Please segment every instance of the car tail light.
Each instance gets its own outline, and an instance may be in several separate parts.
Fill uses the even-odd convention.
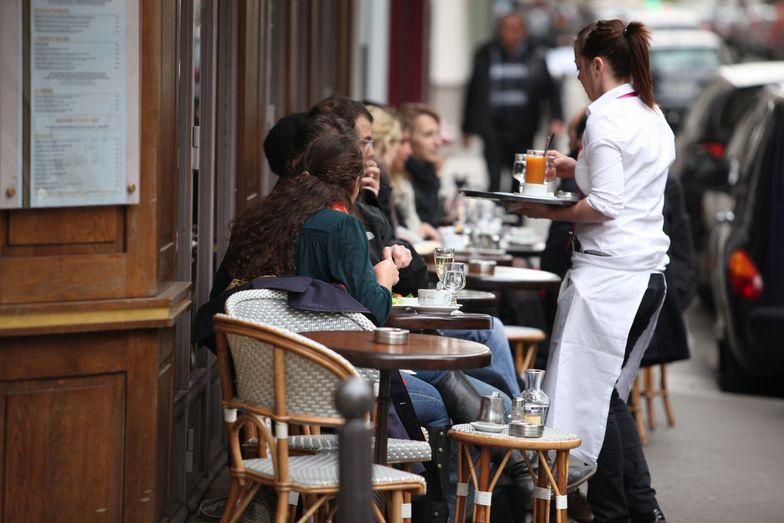
[[[725,150],[725,144],[718,142],[703,142],[701,144],[702,148],[716,159],[720,159],[723,155]]]
[[[747,253],[743,250],[734,250],[730,255],[727,268],[728,272],[730,288],[735,295],[741,298],[749,300],[756,300],[761,297],[763,290],[763,283],[762,278],[756,266]]]

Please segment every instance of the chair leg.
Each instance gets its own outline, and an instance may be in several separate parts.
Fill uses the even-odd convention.
[[[387,492],[387,514],[389,523],[403,523],[402,512],[403,496],[401,490],[395,490]]]
[[[532,368],[533,364],[534,364],[538,348],[538,344],[535,342],[531,342],[526,348],[526,352],[525,359],[523,365],[523,371],[529,368]]]
[[[220,523],[228,523],[232,519],[239,496],[240,487],[239,482],[235,477],[231,481],[230,490],[223,513],[221,517]]]
[[[455,522],[461,523],[465,522],[467,497],[467,487],[468,465],[466,461],[467,457],[464,454],[464,443],[458,443],[457,452],[457,469],[458,483],[456,495],[455,512]]]
[[[656,420],[654,399],[658,392],[654,388],[653,366],[649,366],[642,369],[644,373],[644,384],[645,390],[644,394],[646,405],[646,410],[648,418],[648,426],[650,430],[655,430],[656,426]]]
[[[525,359],[524,357],[525,349],[524,345],[522,341],[516,341],[513,346],[514,356],[514,360],[516,371],[519,376],[523,375],[525,368]]]
[[[660,386],[662,394],[668,426],[674,426],[675,422],[669,396],[668,387],[667,364],[660,364]]]
[[[643,445],[647,445],[648,439],[647,433],[641,410],[641,404],[639,378],[639,374],[633,382],[629,405],[630,410],[633,415],[639,432],[641,444]]]
[[[277,499],[275,512],[274,519],[275,523],[285,523],[290,520],[291,516],[289,510],[289,506],[288,502],[289,498],[289,491],[277,491]]]

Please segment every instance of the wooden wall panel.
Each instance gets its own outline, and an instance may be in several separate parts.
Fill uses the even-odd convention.
[[[122,481],[105,481],[106,477],[122,478],[125,423],[125,379],[121,373],[78,378],[0,383],[0,399],[3,403],[4,417],[0,419],[0,439],[4,444],[1,451],[6,460],[2,472],[2,521],[118,521],[122,519]]]
[[[118,207],[76,207],[78,208],[44,209],[33,211],[20,211],[9,213],[7,246],[54,245],[88,243],[116,243],[119,238],[118,224],[122,221]]]

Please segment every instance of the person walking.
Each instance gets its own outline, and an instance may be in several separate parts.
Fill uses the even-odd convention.
[[[579,79],[591,102],[583,138],[583,148],[576,160],[550,150],[558,176],[575,178],[585,198],[570,208],[524,203],[510,205],[511,209],[527,216],[575,222],[572,266],[561,285],[544,389],[553,401],[547,423],[580,434],[583,444],[573,455],[598,467],[588,486],[588,500],[597,522],[664,522],[636,427],[625,401],[653,332],[666,290],[663,272],[668,262],[669,239],[663,231],[664,192],[668,171],[675,157],[674,136],[654,100],[649,63],[650,31],[641,23],[612,20],[593,23],[580,30],[575,41],[575,58]]]
[[[527,39],[524,15],[518,12],[512,12],[499,19],[497,37],[479,48],[474,57],[473,72],[467,88],[462,121],[463,141],[466,146],[470,135],[478,135],[483,139],[484,155],[488,170],[490,191],[498,191],[501,183],[501,173],[504,166],[511,167],[515,153],[523,152],[532,146],[535,134],[541,123],[543,105],[548,106],[550,132],[557,133],[563,128],[560,87],[552,78],[547,68],[543,52]]]

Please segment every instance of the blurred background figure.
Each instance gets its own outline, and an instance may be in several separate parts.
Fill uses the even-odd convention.
[[[501,173],[505,166],[510,167],[515,154],[531,147],[543,114],[542,107],[546,104],[550,121],[549,132],[556,133],[563,129],[560,86],[553,80],[547,68],[544,52],[528,36],[525,18],[521,12],[513,11],[500,18],[496,37],[479,48],[474,56],[473,69],[465,97],[462,128],[466,145],[469,135],[479,135],[483,141],[485,160],[487,164],[490,191],[499,191],[501,184]]]
[[[436,228],[442,225],[444,215],[442,203],[439,198],[440,182],[438,172],[442,159],[440,155],[440,148],[443,143],[441,132],[441,119],[437,112],[429,106],[419,103],[408,103],[400,107],[400,116],[404,132],[409,137],[411,148],[411,154],[405,163],[406,174],[413,188],[417,214],[422,221]]]

